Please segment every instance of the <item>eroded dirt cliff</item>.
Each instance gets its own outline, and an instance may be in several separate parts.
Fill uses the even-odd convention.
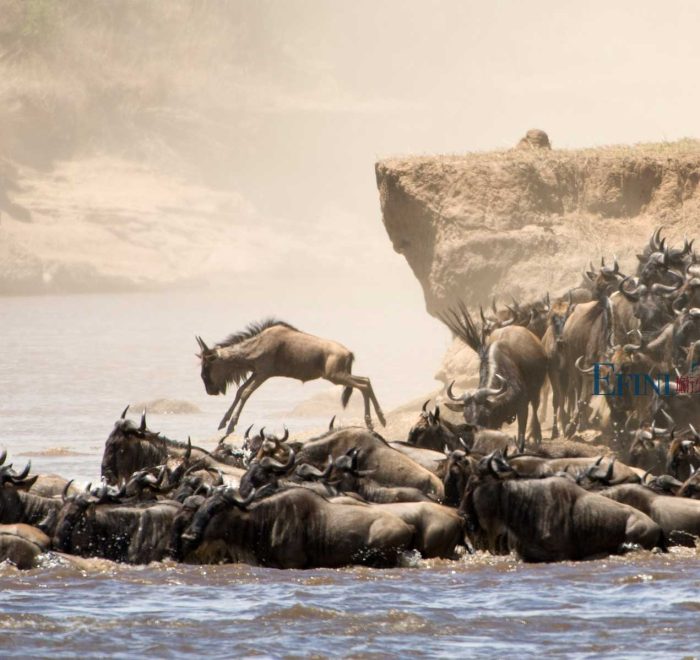
[[[546,293],[561,294],[582,281],[582,272],[591,258],[595,264],[618,255],[623,272],[635,273],[636,256],[655,227],[662,224],[671,243],[680,241],[684,234],[697,235],[700,227],[700,140],[685,140],[673,143],[615,146],[582,150],[515,150],[461,155],[388,158],[376,163],[376,175],[384,224],[396,251],[403,254],[422,286],[428,311],[434,315],[461,299],[470,307],[489,304],[493,295],[504,304],[513,296],[523,302]],[[460,341],[450,349],[438,376],[443,381],[471,382],[472,362]]]
[[[423,288],[428,311],[434,314],[460,298],[470,305],[486,304],[493,295],[503,299],[512,295],[525,300],[548,291],[555,295],[578,283],[588,260],[618,255],[624,271],[636,268],[635,254],[655,226],[663,224],[670,239],[681,239],[684,233],[697,234],[700,215],[700,141],[686,140],[680,142],[582,150],[518,150],[450,156],[391,158],[376,163],[376,173],[384,224],[396,251],[404,255]]]

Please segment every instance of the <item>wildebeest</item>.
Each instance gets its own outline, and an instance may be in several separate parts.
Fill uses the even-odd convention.
[[[520,326],[510,326],[493,331],[487,338],[482,330],[478,331],[465,306],[460,304],[457,309],[449,311],[440,317],[451,331],[475,351],[480,356],[480,376],[478,390],[458,396],[453,396],[451,384],[446,392],[453,402],[448,406],[462,412],[467,423],[476,426],[498,429],[505,423],[518,419],[518,444],[524,446],[528,415],[528,405],[532,408],[531,433],[537,443],[541,443],[542,435],[537,413],[540,401],[540,392],[547,373],[547,359],[540,340],[530,331]]]
[[[197,462],[203,467],[221,471],[229,483],[236,486],[244,474],[244,470],[222,462],[205,449],[168,438],[147,428],[145,412],[138,427],[126,417],[126,408],[115,424],[105,444],[101,466],[101,474],[106,483],[114,485],[128,479],[135,471],[162,465],[174,460],[179,464],[183,460]],[[225,457],[218,456],[222,461]]]
[[[672,538],[673,531],[681,531],[700,537],[700,501],[679,497],[658,494],[643,485],[626,484],[612,487],[600,492],[600,495],[631,506],[645,513],[663,529],[666,538]]]
[[[666,546],[662,529],[647,516],[634,508],[584,490],[570,479],[558,476],[541,479],[513,479],[514,471],[502,460],[498,460],[492,455],[480,461],[478,473],[471,477],[459,510],[465,516],[468,534],[475,547],[496,553],[513,550],[525,561],[537,562],[582,559],[622,552],[626,546],[635,545],[647,549]]]
[[[0,563],[7,561],[13,564],[19,569],[35,568],[38,556],[50,550],[50,539],[44,532],[36,527],[20,523],[10,525],[0,524]]]
[[[121,562],[141,564],[161,560],[167,555],[171,536],[171,527],[174,519],[181,508],[180,502],[163,500],[156,502],[130,502],[110,501],[110,497],[99,497],[85,491],[75,496],[65,498],[55,526],[52,542],[56,550],[87,557],[99,557]]]
[[[403,453],[394,449],[379,435],[360,427],[348,427],[326,433],[319,437],[304,444],[297,454],[297,463],[309,463],[319,469],[326,468],[329,455],[335,459],[347,453],[355,448],[359,449],[358,466],[359,470],[373,470],[372,479],[382,486],[391,487],[412,487],[438,500],[442,499],[444,491],[442,482],[436,475],[413,460]]]
[[[364,399],[365,422],[368,428],[372,428],[370,401],[381,424],[385,426],[385,419],[375,395],[369,378],[352,375],[353,353],[339,343],[302,332],[285,322],[274,319],[269,319],[258,323],[250,324],[246,329],[232,335],[212,348],[208,347],[200,337],[196,337],[200,348],[201,374],[208,395],[225,394],[230,384],[240,385],[232,403],[219,424],[219,429],[223,429],[228,422],[227,433],[231,433],[235,428],[245,403],[255,390],[271,377],[284,377],[296,379],[304,382],[321,378],[344,387],[341,399],[342,405],[346,406],[354,389],[359,389]]]
[[[230,490],[224,489],[211,497],[199,508],[182,538],[180,559],[197,563],[241,562],[279,568],[339,567],[354,564],[366,564],[374,566],[395,566],[401,552],[410,549],[415,529],[394,515],[371,506],[351,506],[331,502],[306,488],[288,488],[251,504],[237,498]]]
[[[470,424],[454,424],[441,417],[439,405],[432,411],[427,410],[427,401],[426,401],[417,421],[408,432],[407,444],[420,448],[442,453],[446,447],[451,450],[463,449],[465,445],[471,450],[485,454],[497,449],[504,449],[509,445],[515,445],[515,438],[503,432],[491,429],[486,429]]]

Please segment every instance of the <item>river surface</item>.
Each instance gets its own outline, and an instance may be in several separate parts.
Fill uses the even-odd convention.
[[[0,564],[0,657],[193,657],[278,656],[299,655],[371,657],[404,656],[511,657],[700,657],[700,555],[685,548],[663,555],[642,552],[592,562],[526,565],[510,557],[467,556],[457,561],[429,561],[407,556],[404,568],[285,571],[244,566],[117,565],[97,560],[74,563],[52,553],[44,557],[42,568],[24,572]],[[267,312],[252,305],[233,308],[228,298],[207,293],[1,299],[0,309],[0,442],[17,466],[31,458],[34,472],[54,472],[83,481],[97,480],[104,441],[126,403],[159,398],[181,399],[197,405],[201,413],[149,416],[149,426],[175,438],[202,441],[213,436],[227,402],[221,397],[206,397],[198,374],[194,333],[213,343]],[[304,330],[339,339],[357,354],[355,373],[370,375],[385,410],[434,388],[431,378],[445,345],[444,332],[420,309],[413,311],[389,304],[350,323],[346,309],[332,315],[320,307],[279,315]],[[294,432],[328,420],[289,415],[297,404],[328,387],[325,383],[269,382],[251,398],[239,427],[255,422],[279,430],[284,421]]]

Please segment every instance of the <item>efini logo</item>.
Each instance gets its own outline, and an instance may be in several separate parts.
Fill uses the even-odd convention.
[[[616,397],[629,396],[647,396],[655,393],[661,396],[671,396],[683,394],[700,394],[700,374],[697,369],[700,363],[693,363],[689,375],[663,373],[653,377],[649,374],[635,373],[624,373],[616,370],[614,364],[605,362],[598,362],[593,365],[593,395]]]

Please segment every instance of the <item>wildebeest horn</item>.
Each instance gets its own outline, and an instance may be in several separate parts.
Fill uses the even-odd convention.
[[[474,397],[477,401],[482,402],[486,400],[490,396],[498,396],[504,393],[507,389],[506,381],[497,373],[493,376],[500,381],[500,386],[497,388],[487,388],[489,387],[480,388],[475,392]]]
[[[141,418],[139,429],[140,432],[144,432],[147,430],[146,417],[146,410],[144,407]]]
[[[471,450],[470,447],[469,447],[464,439],[460,435],[458,438],[459,442],[466,451],[468,454]]]
[[[446,392],[448,396],[452,401],[456,401],[463,402],[463,395],[462,397],[458,397],[454,396],[452,389],[454,385],[455,381],[453,380],[447,388]]]
[[[597,458],[598,459],[594,462],[594,466],[599,466],[601,463],[604,457],[603,455],[602,455]]]
[[[24,480],[28,475],[30,471],[31,467],[31,459],[27,464],[24,469],[20,474],[12,476],[12,482],[18,482]]]
[[[494,314],[498,313],[497,312],[496,301],[495,297],[496,296],[492,297],[491,308]]]
[[[206,352],[210,350],[200,336],[196,336],[196,339],[203,353]]]
[[[614,466],[615,460],[616,462],[616,457],[613,457],[609,464],[605,477],[605,481],[609,482],[613,475]]]
[[[594,367],[583,368],[581,365],[582,359],[583,361],[584,357],[582,354],[575,362],[575,365],[580,372],[586,374],[590,374],[594,372]]]
[[[63,489],[62,494],[62,500],[65,504],[67,498],[68,490],[69,492],[70,487],[74,480],[72,479],[66,483]]]
[[[233,494],[232,489],[226,489],[223,494],[226,501],[244,510],[255,498],[257,493],[260,493],[254,487],[245,499],[241,499],[237,497]]]
[[[294,466],[295,458],[295,454],[294,450],[290,450],[289,456],[286,464],[282,464],[276,460],[269,457],[265,457],[260,461],[260,465],[264,468],[269,468],[278,473],[286,473]]]
[[[660,250],[661,245],[659,241],[661,231],[663,227],[662,225],[655,230],[650,238],[649,243],[649,247],[652,252],[656,252]]]
[[[330,431],[334,430],[334,425],[336,417],[334,414],[330,421],[328,426],[328,430]]]
[[[3,449],[1,453],[0,451],[0,465],[3,465],[6,459],[7,455],[7,450],[5,449]]]
[[[248,440],[250,432],[254,425],[255,424],[251,424],[246,430],[244,434],[244,440]]]
[[[121,419],[125,419],[130,406],[130,404],[127,404],[121,415]]]
[[[284,426],[283,424],[284,434],[282,438],[281,438],[280,442],[286,442],[287,439],[288,441],[289,435],[289,431],[285,424]]]
[[[187,448],[185,452],[184,457],[185,462],[188,462],[191,456],[192,450],[191,436],[188,436]]]
[[[429,404],[430,400],[431,399],[429,399],[425,401],[421,408],[422,412],[426,412],[427,405]]]
[[[688,425],[690,430],[694,436],[695,436],[696,440],[700,440],[700,436],[694,427],[690,422]]]
[[[675,286],[669,285],[665,285],[658,283],[654,283],[651,288],[652,293],[659,295],[663,295],[667,297],[676,292],[680,288],[680,284]]]
[[[660,411],[664,416],[673,428],[675,425],[675,420],[671,417],[669,413],[668,413],[662,408],[661,407]]]

